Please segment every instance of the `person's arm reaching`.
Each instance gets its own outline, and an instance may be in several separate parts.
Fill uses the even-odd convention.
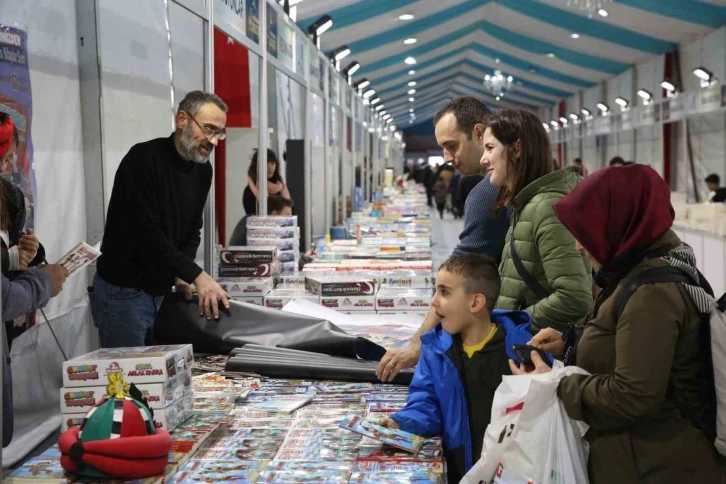
[[[49,300],[61,291],[63,283],[68,275],[67,270],[59,265],[46,265],[41,267],[33,268],[21,274],[12,281],[3,276],[2,281],[2,315],[7,320],[12,320],[45,306]]]
[[[377,376],[382,382],[391,382],[401,370],[414,367],[418,361],[420,354],[420,336],[426,333],[434,328],[438,322],[438,317],[432,307],[427,314],[424,321],[412,338],[408,346],[404,348],[389,349],[380,361],[377,370]]]

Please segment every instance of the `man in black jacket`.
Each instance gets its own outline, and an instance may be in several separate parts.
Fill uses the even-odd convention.
[[[212,181],[212,168],[208,158],[220,139],[225,139],[227,106],[217,95],[193,90],[182,100],[176,115],[176,130],[169,138],[160,138],[134,145],[122,161],[116,173],[107,218],[102,250],[93,284],[92,309],[95,324],[98,328],[102,347],[140,346],[151,343],[154,322],[164,296],[175,285],[190,298],[193,283],[199,297],[199,314],[210,319],[219,317],[219,302],[229,308],[228,296],[220,286],[194,262],[200,242],[204,207]]]

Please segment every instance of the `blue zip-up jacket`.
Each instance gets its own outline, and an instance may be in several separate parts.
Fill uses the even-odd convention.
[[[391,416],[399,425],[402,430],[426,437],[443,435],[444,448],[446,455],[450,482],[457,482],[472,466],[479,456],[474,456],[469,419],[469,408],[474,408],[480,412],[490,412],[491,408],[485,409],[473,402],[468,401],[461,365],[457,361],[453,349],[455,337],[445,332],[439,323],[434,329],[421,336],[421,347],[420,358],[412,381],[409,388],[410,392],[406,407],[401,411]],[[494,310],[490,318],[505,334],[503,341],[507,357],[520,362],[511,349],[515,345],[524,345],[533,338],[530,332],[531,320],[529,315],[523,311]],[[492,376],[501,380],[502,374]],[[507,368],[506,363],[497,369]]]

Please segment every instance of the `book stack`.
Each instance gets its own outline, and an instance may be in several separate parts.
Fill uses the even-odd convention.
[[[280,274],[294,274],[298,272],[300,257],[300,230],[298,226],[297,216],[249,216],[247,220],[247,245],[254,247],[266,247],[273,246],[279,249]]]
[[[358,277],[352,274],[342,274],[334,276],[308,277],[306,282],[308,290],[320,296],[320,304],[328,308],[345,311],[375,311],[376,279],[367,277]]]
[[[126,383],[135,384],[147,399],[150,407],[154,412],[154,419],[158,428],[172,430],[191,415],[193,405],[192,376],[193,354],[191,345],[160,345],[162,346],[117,348],[100,349],[67,361],[63,365],[63,387],[60,391],[62,422],[62,431],[77,425],[81,425],[86,413],[107,394],[108,375],[117,373],[122,375]]]

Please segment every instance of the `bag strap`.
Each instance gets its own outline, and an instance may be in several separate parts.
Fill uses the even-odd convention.
[[[510,239],[510,251],[513,263],[517,272],[523,281],[527,286],[540,300],[547,298],[550,294],[534,277],[526,268],[518,254],[515,247],[514,233],[517,222],[516,214],[513,214],[513,218],[514,222],[512,226],[512,231]]]
[[[618,293],[615,303],[615,313],[616,319],[620,318],[632,294],[642,285],[667,282],[678,282],[701,287],[694,279],[683,270],[673,266],[669,265],[668,266],[656,267],[645,271],[633,277]]]

